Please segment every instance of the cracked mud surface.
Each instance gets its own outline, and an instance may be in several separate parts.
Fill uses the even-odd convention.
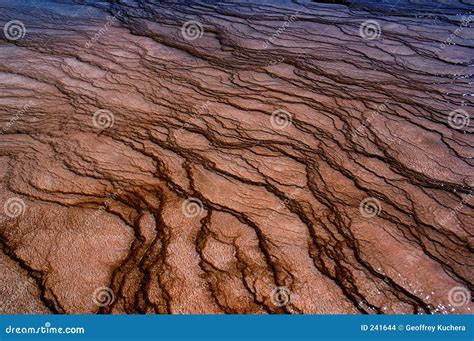
[[[467,2],[412,4],[406,0],[396,4],[355,1],[345,5],[306,1],[244,2],[192,2],[185,4],[163,1],[45,1],[1,1],[0,24],[16,20],[25,24],[24,38],[2,36],[0,42],[0,235],[0,313],[471,313],[474,306],[470,299],[473,288],[474,162],[474,120],[469,121],[473,103],[472,83],[474,34]],[[373,19],[382,28],[374,39],[374,30],[360,33],[361,23]],[[188,31],[181,28],[190,20],[197,22]]]

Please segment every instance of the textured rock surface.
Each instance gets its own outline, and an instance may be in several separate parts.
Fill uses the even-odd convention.
[[[472,197],[474,183],[472,93],[474,37],[468,4],[428,2],[424,4],[353,2],[349,6],[306,1],[217,3],[212,1],[187,3],[144,1],[108,2],[107,1],[1,1],[0,22],[5,28],[13,19],[21,22],[16,31],[6,29],[0,42],[0,223],[0,312],[5,313],[466,313],[472,312],[474,207]]]

